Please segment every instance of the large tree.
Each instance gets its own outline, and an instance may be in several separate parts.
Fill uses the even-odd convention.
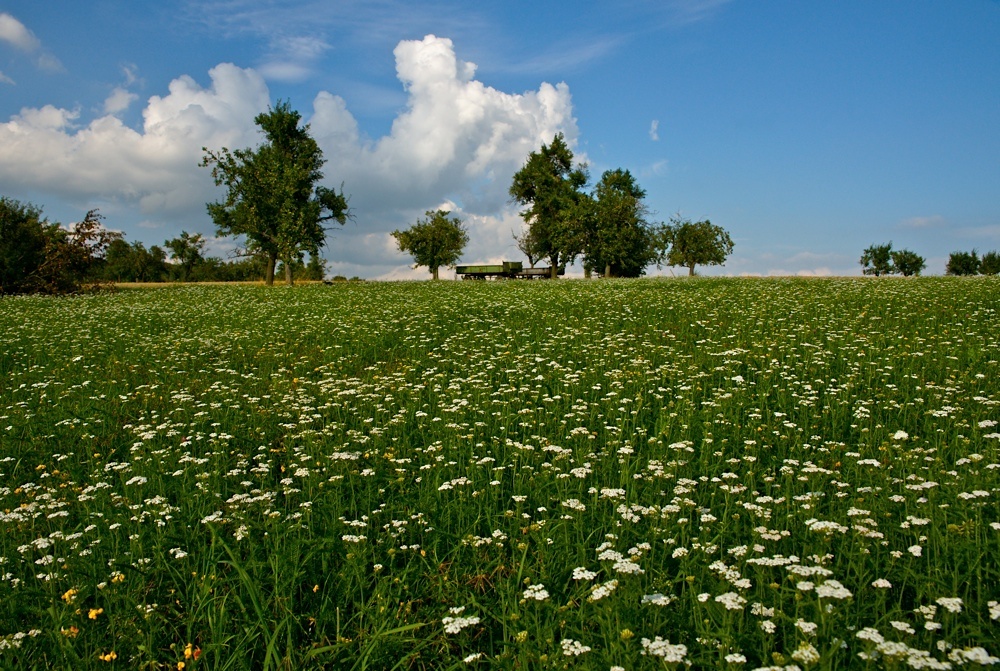
[[[470,238],[459,217],[448,217],[447,210],[426,211],[426,219],[418,220],[415,225],[405,231],[395,230],[391,234],[396,240],[400,251],[411,254],[415,262],[415,267],[423,266],[428,267],[434,280],[439,279],[439,268],[453,266],[459,259]]]
[[[265,282],[273,285],[275,265],[280,258],[284,263],[287,284],[293,284],[292,267],[307,253],[317,255],[325,240],[324,222],[333,221],[343,225],[350,216],[346,197],[343,192],[317,185],[324,176],[321,169],[325,162],[318,144],[310,135],[308,125],[300,126],[301,116],[286,102],[279,101],[274,108],[254,119],[265,136],[265,142],[255,149],[248,148],[231,151],[225,148],[217,152],[204,148],[203,166],[210,166],[216,184],[227,188],[226,200],[208,204],[208,211],[216,225],[219,235],[245,236],[246,253],[264,257],[267,261]]]
[[[561,133],[556,135],[550,145],[543,144],[540,150],[530,154],[526,163],[514,176],[509,194],[514,201],[527,208],[520,213],[530,227],[529,234],[533,249],[542,257],[550,259],[552,278],[557,277],[559,267],[570,263],[584,248],[583,222],[587,211],[585,195],[580,191],[589,179],[585,166],[573,166],[573,155]]]
[[[606,277],[637,277],[643,274],[647,266],[658,259],[658,244],[661,233],[660,227],[648,221],[648,209],[643,201],[646,194],[628,170],[617,169],[604,172],[592,195],[590,216],[587,220],[586,235],[585,264],[587,268],[600,272]]]
[[[670,247],[666,254],[666,262],[672,266],[683,266],[688,268],[690,276],[693,277],[696,265],[722,265],[733,250],[733,243],[727,231],[721,227],[713,224],[708,220],[695,222],[675,216],[671,220],[670,224],[664,228],[662,248]]]

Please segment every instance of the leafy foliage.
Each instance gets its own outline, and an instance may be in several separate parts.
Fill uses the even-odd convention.
[[[166,260],[166,253],[161,247],[154,245],[148,249],[139,241],[130,244],[123,239],[116,239],[109,245],[100,274],[103,279],[118,282],[150,282],[161,281],[167,278],[169,270]]]
[[[591,215],[588,219],[586,234],[585,265],[600,272],[606,277],[637,277],[643,275],[647,266],[659,259],[658,244],[662,236],[662,227],[651,223],[647,219],[649,212],[643,200],[646,194],[628,170],[617,169],[604,172],[593,193]]]
[[[426,211],[426,218],[418,221],[414,226],[403,231],[395,230],[391,234],[396,240],[400,251],[411,254],[415,262],[415,267],[424,266],[428,267],[434,279],[439,279],[439,268],[453,266],[459,259],[469,239],[467,231],[458,217],[449,217],[447,210]]]
[[[863,274],[868,275],[878,276],[891,274],[894,270],[892,255],[892,242],[882,245],[872,245],[863,251],[860,262],[863,268]]]
[[[165,246],[171,251],[181,270],[181,280],[186,281],[190,278],[192,270],[200,263],[204,261],[203,252],[207,243],[201,234],[192,235],[183,230],[179,237],[166,241]]]
[[[1000,254],[996,251],[991,251],[983,254],[980,260],[979,272],[984,275],[995,275],[1000,274]]]
[[[665,256],[668,265],[688,267],[689,275],[693,277],[696,265],[723,265],[726,259],[733,251],[733,242],[726,230],[706,220],[695,222],[675,216],[664,229],[662,247],[670,247]]]
[[[584,249],[583,221],[587,215],[586,196],[580,191],[589,178],[584,166],[573,167],[573,154],[566,143],[563,135],[559,132],[550,145],[543,144],[540,150],[530,154],[526,163],[514,176],[509,192],[512,200],[528,208],[520,213],[529,226],[530,248],[541,258],[548,258],[551,264],[553,278],[557,276],[558,266],[571,263]]]
[[[343,225],[350,216],[347,199],[343,192],[317,185],[324,176],[320,168],[325,162],[318,144],[310,135],[308,125],[300,126],[301,115],[286,102],[279,101],[274,108],[257,116],[255,121],[265,135],[265,142],[256,149],[221,150],[217,152],[204,148],[203,166],[212,167],[212,175],[217,185],[227,187],[227,196],[222,202],[209,203],[207,207],[220,235],[245,236],[247,254],[262,255],[267,261],[266,284],[273,284],[275,263],[279,258],[285,263],[287,284],[293,284],[292,266],[306,252],[315,256],[325,241],[323,222],[334,221]]]
[[[101,223],[102,217],[96,210],[88,211],[83,220],[65,228],[42,218],[40,208],[0,196],[0,294],[19,293],[71,293],[79,290],[85,280],[102,261],[109,246],[121,237],[120,233],[107,230]]]
[[[910,250],[903,249],[891,251],[891,260],[894,271],[904,276],[919,276],[926,266],[925,258]]]
[[[980,269],[980,261],[976,249],[969,252],[954,252],[949,255],[949,259],[946,265],[946,275],[977,275]]]

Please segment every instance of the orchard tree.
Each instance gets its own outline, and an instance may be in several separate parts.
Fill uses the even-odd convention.
[[[513,238],[519,251],[521,251],[528,259],[530,267],[534,268],[538,260],[542,259],[542,253],[536,237],[530,227],[522,231],[521,235],[513,234]]]
[[[979,272],[984,275],[995,275],[1000,274],[1000,254],[996,251],[991,251],[983,254],[980,260]]]
[[[863,251],[862,255],[859,262],[862,266],[864,275],[871,275],[878,276],[890,274],[894,272],[892,253],[892,242],[882,245],[872,245]]]
[[[675,216],[663,230],[662,235],[661,250],[666,249],[665,257],[668,264],[672,266],[683,266],[688,268],[690,276],[694,276],[696,265],[723,265],[733,250],[733,242],[726,230],[706,220],[695,222]]]
[[[520,213],[528,225],[532,249],[543,258],[548,258],[551,265],[551,277],[556,279],[559,267],[570,263],[584,249],[582,223],[586,215],[585,195],[580,191],[589,178],[585,167],[573,165],[573,154],[567,145],[563,135],[559,132],[550,145],[543,144],[540,150],[530,154],[526,163],[514,176],[509,192],[513,201],[527,208]]]
[[[180,277],[181,281],[187,281],[196,267],[205,260],[203,254],[205,247],[207,243],[201,234],[192,235],[183,230],[179,237],[166,241],[164,245],[172,254],[180,269]]]
[[[974,248],[971,252],[954,252],[949,255],[949,259],[946,265],[946,275],[975,275],[979,273],[980,267],[980,261],[977,252]]]
[[[646,194],[628,170],[606,170],[592,195],[590,216],[587,221],[586,234],[585,264],[587,268],[601,272],[604,277],[637,277],[643,274],[647,266],[658,259],[657,241],[662,232],[647,220],[649,212],[643,200]]]
[[[919,276],[922,271],[926,268],[926,262],[924,258],[912,251],[905,249],[891,252],[891,262],[894,272],[898,272],[904,276]]]
[[[279,101],[275,107],[254,118],[266,138],[264,143],[255,149],[221,150],[217,152],[204,148],[203,166],[211,167],[215,185],[227,187],[226,200],[207,204],[207,210],[215,223],[219,235],[245,236],[247,254],[263,256],[267,261],[265,282],[272,286],[277,260],[283,260],[287,284],[293,284],[292,267],[307,252],[315,257],[325,242],[324,222],[333,221],[343,225],[351,216],[342,187],[340,192],[317,185],[324,176],[321,169],[325,162],[318,144],[310,135],[308,125],[300,126],[301,115],[286,102]]]
[[[439,268],[453,266],[459,259],[469,239],[468,233],[458,217],[449,217],[447,210],[426,211],[426,219],[418,220],[416,224],[405,231],[395,230],[390,234],[395,238],[400,251],[411,254],[415,262],[415,267],[428,266],[434,280],[439,280]]]

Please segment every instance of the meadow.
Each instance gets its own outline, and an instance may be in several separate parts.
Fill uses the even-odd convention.
[[[595,669],[958,669],[1000,663],[1000,280],[993,278],[695,280],[511,282],[357,283],[289,288],[198,286],[127,290],[75,298],[13,297],[0,302],[0,669]]]

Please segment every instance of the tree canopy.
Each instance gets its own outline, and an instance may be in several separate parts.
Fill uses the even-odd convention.
[[[530,247],[541,258],[549,258],[554,279],[557,275],[559,266],[568,264],[583,251],[584,244],[582,223],[587,214],[587,205],[581,189],[589,181],[585,166],[573,166],[573,154],[561,133],[555,136],[551,144],[542,146],[539,151],[530,154],[526,163],[514,176],[509,192],[512,200],[527,208],[520,214],[529,225]]]
[[[974,248],[971,252],[960,251],[951,253],[946,266],[946,275],[975,275],[979,273],[980,269],[980,260],[977,252]]]
[[[120,233],[107,230],[101,223],[102,217],[95,209],[87,212],[83,220],[67,227],[43,219],[40,208],[0,196],[0,294],[23,293],[68,293],[77,291],[104,257],[109,245],[122,237]]]
[[[412,254],[416,267],[424,266],[429,268],[434,280],[439,279],[439,268],[453,266],[459,259],[469,239],[468,234],[459,217],[449,217],[447,210],[426,211],[426,219],[418,220],[415,225],[403,231],[395,230],[391,234],[396,240],[401,252]]]
[[[663,230],[663,248],[670,247],[665,256],[668,265],[688,267],[689,275],[693,276],[696,265],[723,265],[733,250],[733,243],[727,231],[721,227],[713,224],[708,220],[695,222],[675,216]]]
[[[864,250],[860,258],[859,262],[862,266],[862,270],[863,274],[868,275],[878,276],[890,274],[894,271],[892,260],[892,243],[891,242],[881,245],[874,244]]]
[[[646,267],[660,258],[659,243],[662,233],[661,226],[650,223],[647,219],[649,212],[643,200],[646,194],[628,170],[617,169],[604,172],[591,197],[591,216],[587,218],[585,248],[585,265],[589,268],[600,272],[606,277],[637,277],[643,275]]]
[[[891,254],[892,265],[895,271],[904,276],[919,276],[922,271],[926,268],[926,260],[921,256],[910,250],[905,249],[901,250],[894,250]]]
[[[203,252],[207,243],[201,234],[192,235],[183,230],[181,235],[165,242],[165,247],[171,251],[176,262],[181,268],[181,281],[187,281],[190,277],[195,266],[204,260]]]
[[[302,260],[303,254],[317,255],[325,240],[326,232],[322,222],[333,221],[343,225],[351,215],[344,192],[317,185],[324,176],[321,169],[325,162],[318,144],[310,135],[308,125],[300,126],[301,115],[286,102],[279,101],[274,108],[254,119],[265,136],[265,142],[256,149],[222,149],[217,152],[204,148],[203,166],[211,167],[214,183],[227,189],[226,198],[220,202],[209,203],[207,207],[220,235],[245,236],[246,254],[262,255],[267,260],[266,283],[273,284],[276,260],[284,261],[287,283],[292,284],[292,266]]]

